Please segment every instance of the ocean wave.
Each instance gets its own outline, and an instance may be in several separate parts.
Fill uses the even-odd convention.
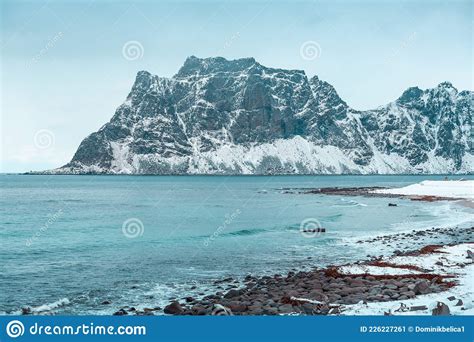
[[[363,207],[367,207],[367,204],[362,203],[354,200],[350,199],[341,198],[340,200],[345,203],[348,203],[346,204],[340,204],[336,206],[343,207],[359,207],[357,206]]]
[[[68,298],[65,297],[54,302],[50,303],[43,304],[38,306],[25,306],[18,310],[13,311],[8,313],[9,314],[18,315],[22,314],[23,311],[26,311],[32,314],[38,314],[43,315],[51,313],[54,313],[54,310],[68,305],[72,303],[71,302]],[[0,314],[4,314],[1,311]]]
[[[454,227],[458,226],[462,227],[466,227],[474,224],[474,217],[472,213],[472,209],[459,207],[456,203],[450,202],[437,204],[429,205],[421,207],[419,212],[410,215],[410,218],[422,219],[418,221],[414,220],[408,220],[392,224],[391,228],[398,232],[407,232],[414,229],[417,230],[422,230],[434,227]]]
[[[42,313],[51,311],[60,307],[62,307],[70,304],[71,303],[69,299],[67,298],[63,298],[51,303],[41,305],[41,306],[31,308],[31,311],[37,313]]]
[[[224,236],[245,236],[254,235],[266,232],[269,230],[261,228],[260,228],[257,228],[253,229],[244,229],[236,231],[230,232],[221,235]]]

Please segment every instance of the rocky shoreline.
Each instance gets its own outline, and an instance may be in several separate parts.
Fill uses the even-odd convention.
[[[319,194],[326,195],[349,196],[379,197],[390,198],[403,198],[412,200],[417,201],[424,201],[431,202],[438,201],[455,200],[459,200],[459,198],[451,197],[440,196],[424,195],[409,195],[395,194],[375,192],[373,191],[380,190],[384,190],[389,188],[376,186],[374,187],[331,187],[312,189],[292,189],[304,194]],[[288,191],[289,189],[285,189]]]
[[[215,281],[220,285],[227,285],[225,289],[199,298],[187,297],[170,302],[163,310],[160,308],[139,310],[124,308],[114,313],[118,315],[135,314],[206,315],[323,315],[356,314],[360,311],[366,314],[393,314],[392,309],[399,313],[408,312],[438,315],[450,314],[450,310],[455,310],[458,314],[462,311],[474,309],[474,303],[470,289],[462,286],[465,276],[465,269],[473,270],[474,227],[462,228],[457,227],[443,228],[434,228],[430,229],[383,235],[350,243],[369,245],[374,252],[383,251],[379,256],[367,255],[367,259],[343,265],[331,266],[319,269],[292,271],[285,275],[277,274],[270,276],[256,277],[249,274],[242,283],[231,278]],[[313,194],[397,198],[423,201],[460,200],[456,198],[425,195],[404,195],[379,192],[384,187],[359,187],[343,188],[334,187],[314,189],[279,189],[285,193]],[[419,302],[418,298],[438,295],[438,299],[429,309],[427,303]],[[452,289],[458,286],[464,290],[455,292],[462,298],[451,295]],[[375,304],[377,311],[368,310],[371,303]],[[387,309],[380,305],[387,302]],[[400,307],[393,309],[394,302]],[[388,206],[398,206],[390,202]]]
[[[373,243],[380,242],[384,244],[421,237],[436,235],[444,235],[444,244],[429,245],[413,250],[395,250],[391,256],[367,256],[367,260],[307,271],[291,272],[281,275],[257,277],[248,275],[241,286],[232,278],[217,280],[216,284],[229,285],[228,290],[209,294],[201,298],[186,297],[169,303],[165,308],[146,308],[139,310],[132,308],[122,308],[114,314],[119,315],[135,314],[140,315],[166,314],[173,315],[331,315],[345,314],[347,309],[354,305],[400,301],[405,306],[404,310],[415,314],[428,310],[428,305],[405,305],[403,301],[414,299],[421,295],[449,293],[449,290],[458,285],[458,275],[449,271],[453,267],[448,260],[434,261],[440,269],[424,267],[417,258],[446,257],[442,249],[448,246],[468,246],[463,261],[455,264],[461,268],[473,266],[472,251],[474,245],[465,245],[474,239],[474,227],[459,230],[435,228],[430,230],[376,237],[372,239],[357,241],[361,243]],[[429,309],[434,314],[445,314],[450,311],[448,305],[441,301],[440,308]],[[458,306],[460,310],[465,310],[463,299],[455,297],[450,305]],[[395,263],[393,258],[405,258],[406,263]],[[453,296],[445,295],[447,301]],[[385,314],[392,314],[388,308]],[[447,270],[442,266],[450,266]]]

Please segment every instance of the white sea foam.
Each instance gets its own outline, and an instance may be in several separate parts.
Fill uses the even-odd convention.
[[[50,303],[31,308],[31,312],[36,313],[40,313],[42,314],[53,311],[56,309],[70,304],[70,300],[67,298],[62,298],[57,301]]]
[[[353,199],[349,199],[341,198],[341,201],[349,204],[344,204],[339,206],[346,207],[356,207],[358,206],[367,207],[367,204],[362,203],[354,200]]]

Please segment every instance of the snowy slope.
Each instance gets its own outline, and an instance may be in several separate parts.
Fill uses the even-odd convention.
[[[176,75],[171,78],[162,78],[140,70],[130,93],[109,122],[83,140],[70,163],[47,173],[174,174],[223,174],[408,173],[467,173],[473,171],[474,157],[469,145],[474,97],[473,92],[465,91],[459,92],[447,81],[434,89],[422,90],[410,87],[400,98],[389,104],[370,111],[354,111],[342,100],[331,85],[314,77],[309,79],[303,71],[268,68],[249,58],[230,61],[220,57],[203,59],[189,57]]]

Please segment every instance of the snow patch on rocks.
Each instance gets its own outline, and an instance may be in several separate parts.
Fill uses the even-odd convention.
[[[374,190],[373,193],[402,195],[407,196],[429,196],[444,197],[464,199],[474,199],[474,180],[456,180],[436,181],[426,180],[420,183],[400,188]]]
[[[431,274],[452,275],[456,285],[447,291],[422,295],[410,299],[385,302],[375,302],[365,303],[361,302],[357,304],[345,306],[342,314],[347,315],[382,315],[385,313],[396,315],[431,315],[438,302],[448,305],[451,315],[474,315],[474,266],[473,259],[468,258],[468,251],[474,251],[474,243],[464,243],[451,246],[446,246],[438,248],[435,252],[427,254],[422,254],[415,256],[399,256],[383,259],[391,264],[406,265],[411,265],[430,270]],[[372,274],[399,275],[398,271],[394,271],[396,268],[384,267],[383,271],[376,271]],[[356,268],[352,269],[349,268],[345,270],[346,274],[352,273],[357,274],[360,270]],[[427,308],[423,310],[410,311],[409,308],[414,307],[423,307]]]

